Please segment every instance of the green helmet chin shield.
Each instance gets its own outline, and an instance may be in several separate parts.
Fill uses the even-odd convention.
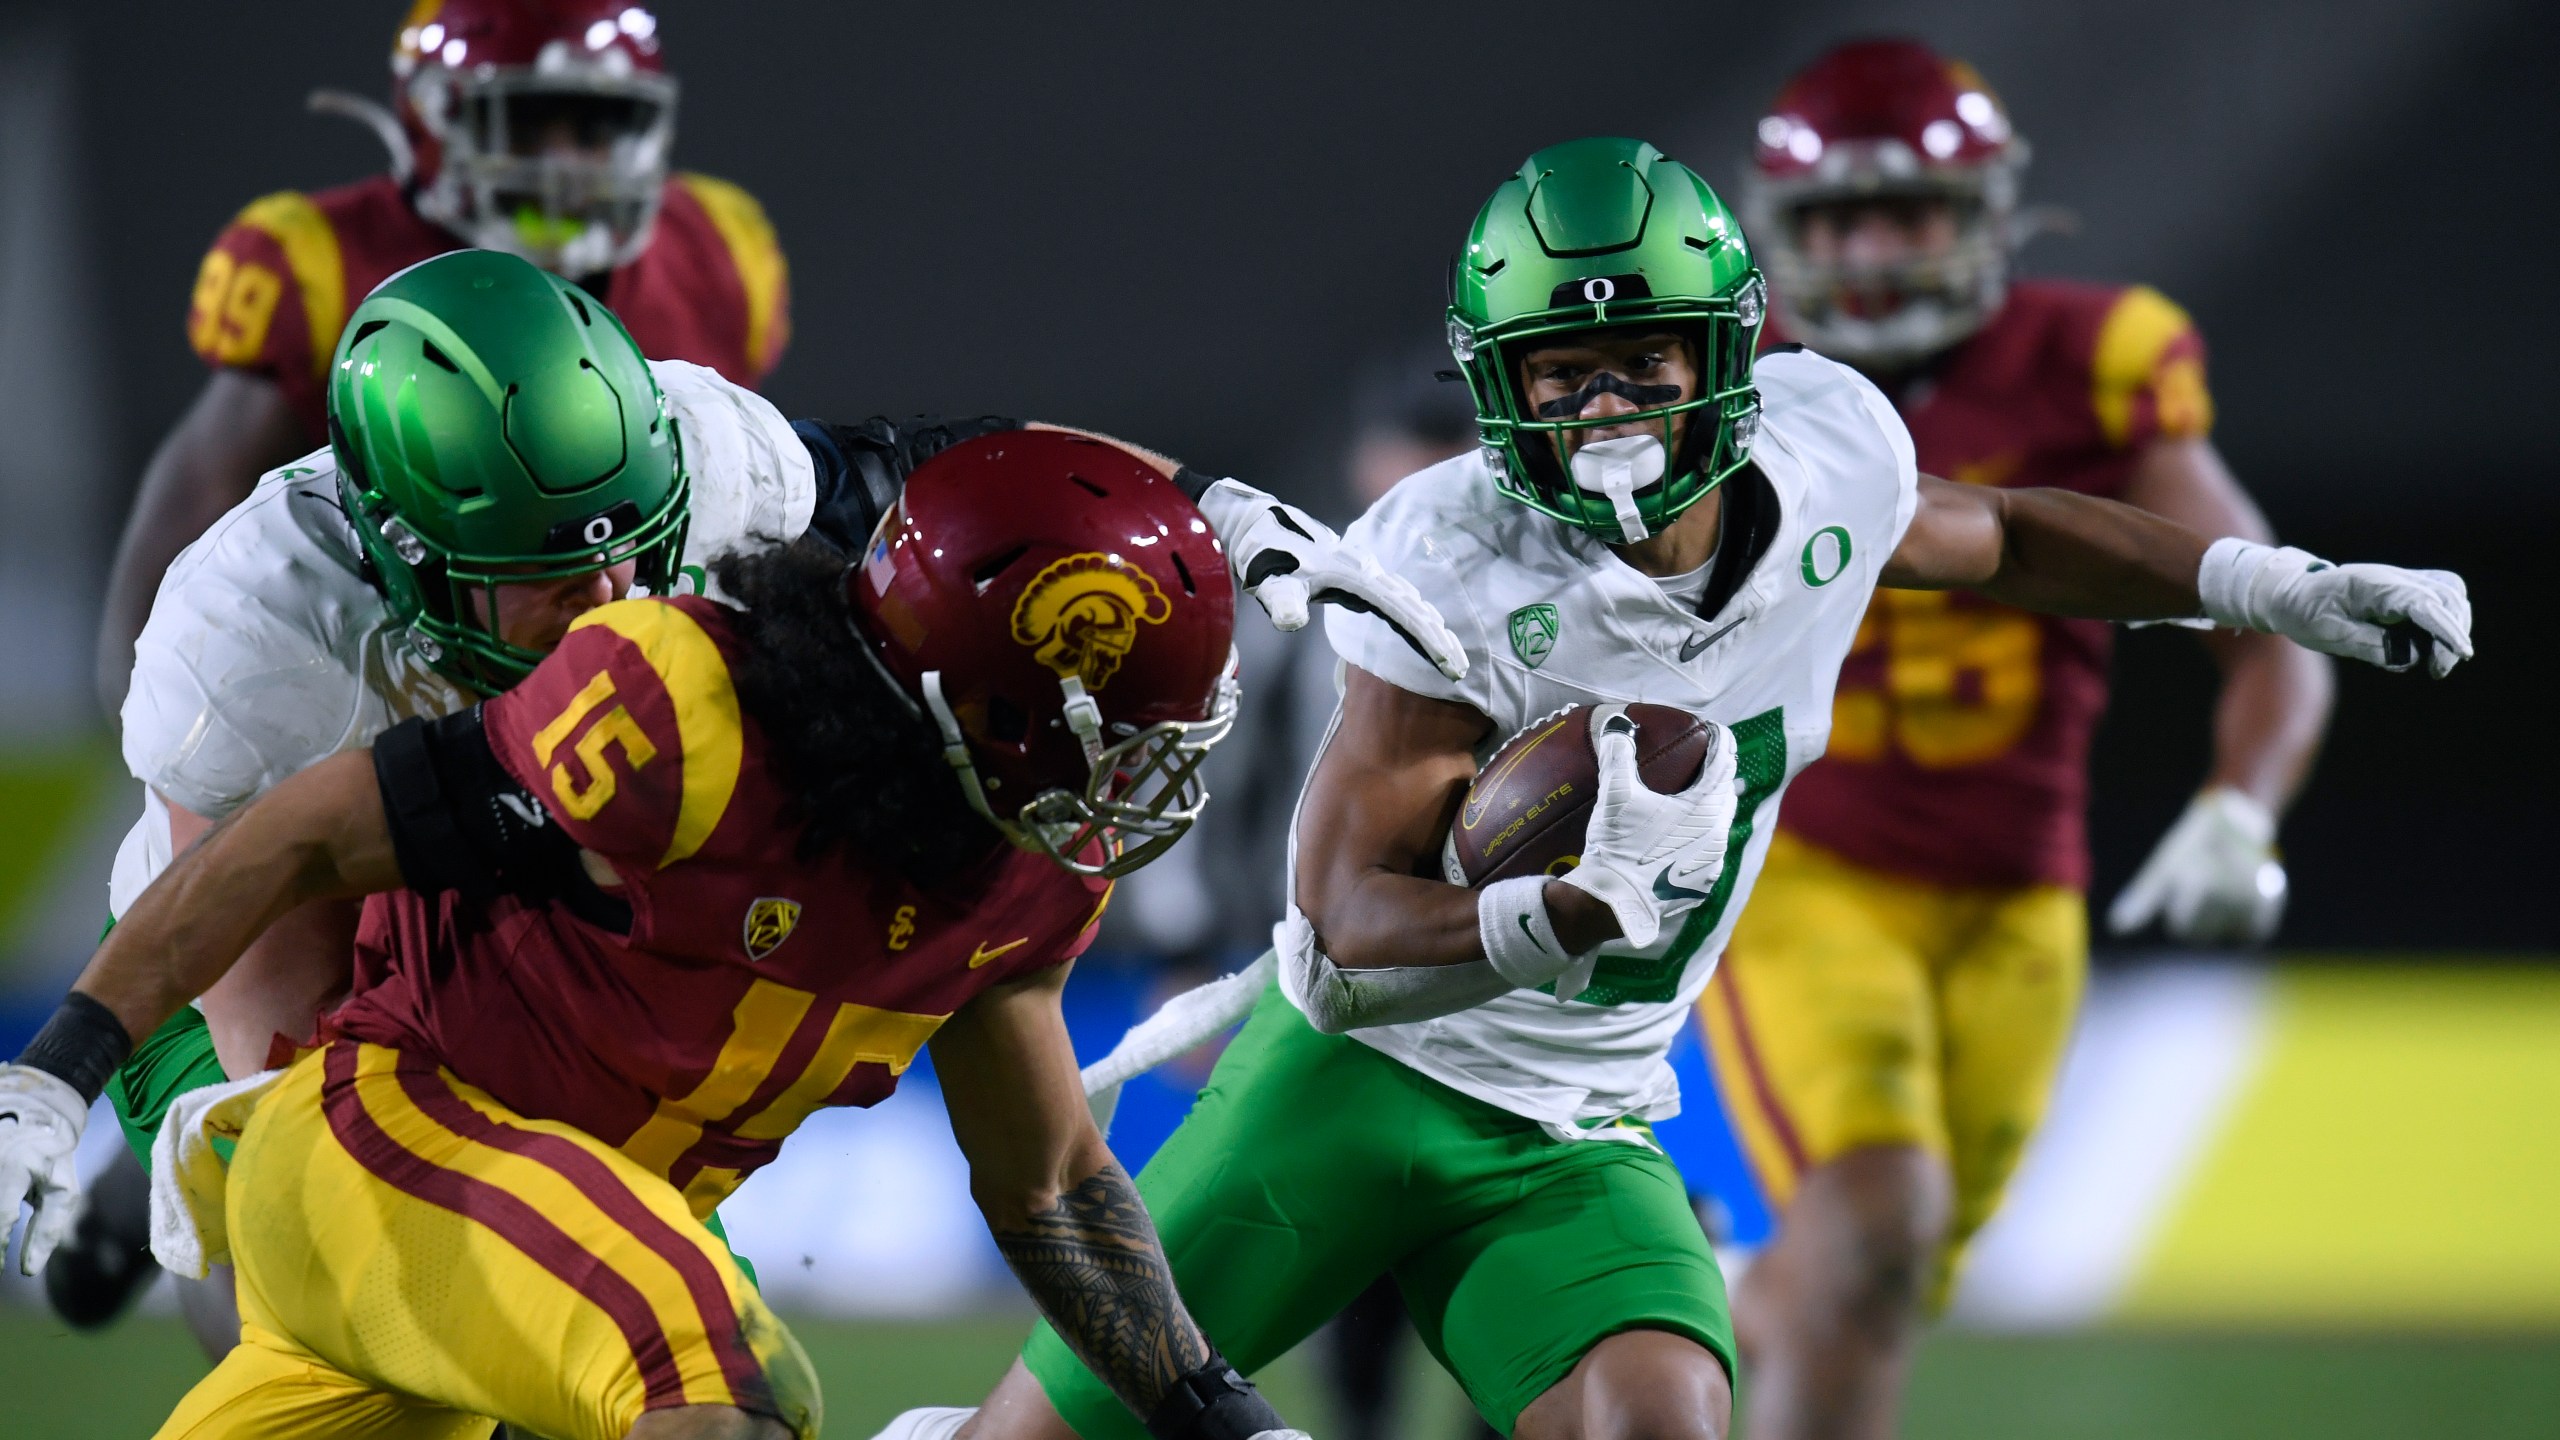
[[[1700,176],[1641,141],[1592,137],[1538,151],[1484,204],[1452,272],[1446,335],[1474,395],[1485,459],[1502,493],[1610,542],[1628,542],[1658,532],[1745,463],[1760,415],[1750,367],[1767,295],[1737,220]],[[1525,357],[1567,335],[1599,328],[1672,332],[1690,341],[1699,378],[1695,393],[1672,403],[1609,416],[1541,418],[1527,402],[1520,373]],[[1620,466],[1609,484],[1579,478],[1564,460],[1566,432],[1633,423],[1661,425],[1659,479]]]
[[[666,594],[681,562],[690,495],[680,435],[641,353],[616,316],[571,284],[509,254],[466,249],[421,262],[384,280],[350,316],[334,357],[326,403],[343,504],[396,622],[407,626],[430,665],[487,694],[506,688],[541,660],[544,652],[507,641],[498,630],[498,588],[561,580],[632,561],[635,588]]]

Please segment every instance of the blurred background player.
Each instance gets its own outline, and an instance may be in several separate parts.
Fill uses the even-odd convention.
[[[761,206],[741,188],[705,175],[670,172],[678,83],[666,70],[655,15],[625,0],[417,0],[397,33],[391,57],[393,107],[330,91],[314,95],[314,107],[364,120],[390,150],[390,172],[316,193],[283,190],[251,202],[218,236],[197,274],[187,338],[213,374],[149,461],[115,559],[99,645],[99,687],[109,714],[119,709],[136,638],[167,564],[268,471],[325,442],[325,369],[350,308],[393,272],[464,245],[509,251],[576,282],[620,315],[647,356],[704,364],[736,384],[755,388],[778,362],[790,335],[787,266]]]
[[[1751,1429],[1759,1440],[1890,1435],[1919,1323],[1943,1303],[1962,1247],[1989,1217],[2045,1107],[2087,971],[2087,754],[2106,699],[2109,625],[2025,612],[1967,591],[1879,590],[1840,677],[1828,754],[1795,782],[1757,891],[1700,1006],[1723,1098],[1779,1225],[1737,1289],[1737,1323],[1751,1377]],[[1843,44],[1798,73],[1759,124],[1745,216],[1773,281],[1772,343],[1796,342],[1857,367],[1886,392],[1911,429],[1921,470],[1973,485],[2056,487],[2125,501],[2205,534],[2271,542],[2267,524],[2207,439],[2212,413],[2199,336],[2181,309],[2148,287],[2010,279],[2009,258],[2027,230],[2016,201],[2028,147],[1980,75],[1914,41]],[[2253,944],[2273,934],[2286,888],[2274,846],[2276,819],[2306,777],[2330,711],[2329,661],[2276,635],[2211,630],[2203,639],[2222,675],[2206,783],[2110,913],[2120,933],[2159,919],[2178,941]]]
[[[350,308],[393,273],[446,250],[474,246],[511,252],[578,283],[622,318],[646,355],[704,365],[736,385],[754,388],[779,360],[789,337],[787,265],[760,205],[741,188],[705,175],[670,172],[678,82],[666,71],[654,13],[624,0],[416,0],[398,31],[391,57],[393,108],[334,91],[315,94],[313,106],[369,123],[390,151],[389,173],[312,194],[283,190],[251,202],[218,236],[199,269],[186,333],[213,373],[148,463],[109,578],[96,664],[105,711],[120,714],[139,636],[169,564],[266,473],[326,443],[326,368]],[[76,1323],[103,1323],[151,1278],[138,1173],[124,1161],[98,1185],[94,1212],[48,1285],[58,1311]]]

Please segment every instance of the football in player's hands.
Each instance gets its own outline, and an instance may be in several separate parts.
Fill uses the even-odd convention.
[[[1544,717],[1515,734],[1488,760],[1467,792],[1442,847],[1442,879],[1471,889],[1499,880],[1532,875],[1562,876],[1578,864],[1598,787],[1598,760],[1591,738],[1589,706],[1574,706]],[[1713,745],[1713,727],[1697,716],[1666,705],[1633,704],[1626,711],[1637,724],[1638,773],[1648,788],[1665,795],[1680,792],[1696,781]]]

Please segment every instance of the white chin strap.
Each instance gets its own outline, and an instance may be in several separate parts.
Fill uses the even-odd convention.
[[[986,797],[969,752],[964,734],[943,693],[939,670],[930,670],[921,675],[921,685],[927,708],[933,717],[943,742],[943,757],[956,773],[971,809],[1011,835],[1010,827],[994,813]]]
[[[1623,541],[1630,543],[1644,540],[1650,535],[1633,498],[1636,491],[1661,480],[1667,466],[1663,443],[1653,435],[1636,435],[1593,441],[1572,452],[1571,469],[1578,487],[1607,497],[1612,504]]]

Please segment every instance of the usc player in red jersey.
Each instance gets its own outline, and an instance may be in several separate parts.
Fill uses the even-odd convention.
[[[1763,1439],[1890,1435],[1918,1323],[1942,1302],[1964,1244],[1990,1216],[2047,1099],[2086,974],[2087,752],[2105,702],[2111,633],[2105,623],[2025,613],[1964,591],[1879,590],[1840,676],[1829,752],[1793,784],[1764,873],[1701,1009],[1722,1097],[1779,1225],[1737,1291],[1737,1324],[1753,1377],[1751,1429]],[[2267,525],[2212,446],[2202,342],[2184,312],[2151,288],[2008,278],[2026,144],[1981,76],[1913,41],[1844,44],[1797,74],[1759,124],[1746,221],[1773,280],[1776,335],[1857,367],[1886,390],[1912,433],[1920,469],[1966,484],[2068,488],[2148,508],[2208,536],[2269,541]],[[2204,943],[2266,939],[2284,896],[2274,825],[2312,762],[2331,702],[2327,660],[2281,637],[2223,631],[2204,638],[2223,676],[2205,785],[2115,909],[2119,930],[2161,917],[2176,938]]]
[[[119,711],[138,635],[169,561],[250,491],[258,476],[325,443],[324,374],[348,311],[386,277],[417,262],[466,245],[508,251],[579,283],[621,316],[646,356],[700,363],[751,389],[778,363],[790,336],[787,264],[760,204],[739,186],[706,175],[670,172],[678,82],[666,71],[656,16],[635,0],[414,0],[392,48],[393,108],[330,91],[314,95],[314,106],[367,121],[390,149],[390,172],[316,193],[282,190],[250,202],[218,235],[200,266],[187,319],[187,339],[213,373],[148,463],[115,562],[101,634],[98,681],[108,714]]]
[[[466,712],[408,722],[278,784],[177,860],[112,933],[28,1062],[85,1077],[219,976],[274,916],[317,897],[368,894],[351,997],[326,1022],[323,1047],[221,1099],[210,1122],[238,1135],[220,1205],[187,1218],[237,1269],[243,1340],[171,1416],[163,1436],[484,1435],[491,1420],[550,1437],[817,1435],[820,1405],[805,1358],[701,1220],[820,1106],[878,1103],[929,1042],[979,1206],[1026,1289],[1121,1397],[1167,1440],[1277,1440],[1292,1432],[1205,1342],[1180,1301],[1145,1211],[1093,1125],[1057,1001],[1070,963],[1089,941],[1113,881],[1177,841],[1205,801],[1198,770],[1236,712],[1228,559],[1178,467],[1093,436],[1035,427],[964,438],[922,461],[857,557],[815,536],[717,563],[724,604],[700,597],[622,600],[587,612],[519,686]]]

